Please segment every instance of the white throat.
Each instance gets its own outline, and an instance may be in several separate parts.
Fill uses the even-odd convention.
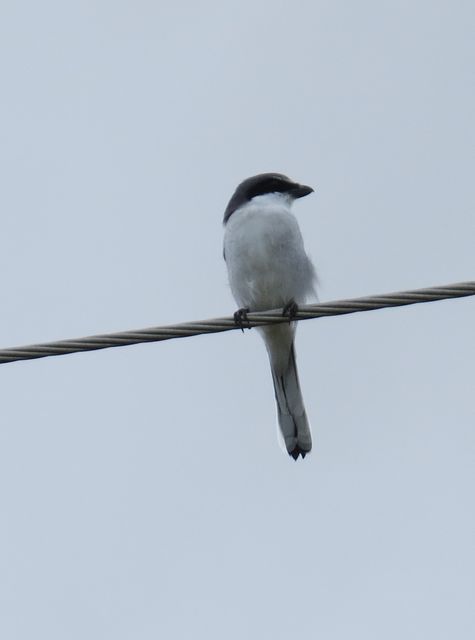
[[[291,207],[293,200],[292,196],[288,193],[274,192],[276,193],[269,193],[253,197],[247,204],[247,206],[251,205],[255,205],[261,207],[281,207],[283,206],[289,208]]]

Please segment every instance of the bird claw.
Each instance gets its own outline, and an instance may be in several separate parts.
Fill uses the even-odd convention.
[[[288,317],[289,323],[295,318],[298,312],[299,308],[295,300],[292,299],[284,306],[282,314],[284,317]]]
[[[236,325],[240,328],[243,333],[244,331],[244,323],[246,323],[248,329],[252,329],[247,315],[250,309],[246,307],[247,308],[241,308],[237,310],[234,314],[234,321]]]

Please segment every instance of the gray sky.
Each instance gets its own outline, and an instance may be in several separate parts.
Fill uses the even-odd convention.
[[[1,366],[2,416],[0,435],[0,636],[6,640],[243,638],[408,639],[473,639],[475,632],[475,521],[473,494],[475,476],[474,339],[475,300],[467,299],[301,323],[296,341],[301,380],[316,444],[311,456],[295,464],[277,447],[272,383],[264,348],[255,332],[226,334]],[[178,5],[142,1],[27,2],[0,5],[0,172],[2,306],[1,347],[217,316],[234,312],[222,257],[222,212],[238,181],[259,171],[281,171],[316,188],[316,193],[295,206],[307,246],[320,274],[322,301],[474,279],[474,4],[468,1],[185,2]]]

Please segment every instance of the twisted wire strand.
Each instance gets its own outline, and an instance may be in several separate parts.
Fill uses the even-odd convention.
[[[239,329],[233,317],[220,318],[145,329],[93,336],[70,340],[64,340],[0,350],[0,364],[33,359],[130,345],[234,330]],[[380,309],[475,295],[475,280],[453,284],[414,290],[307,305],[299,307],[294,319],[300,320],[341,315]],[[287,322],[288,318],[284,317],[282,308],[263,312],[248,313],[247,328]]]

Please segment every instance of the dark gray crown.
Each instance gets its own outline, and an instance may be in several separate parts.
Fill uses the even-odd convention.
[[[230,217],[235,211],[255,197],[260,195],[264,195],[270,193],[288,193],[291,197],[296,198],[302,197],[312,192],[312,188],[295,182],[283,174],[277,173],[262,173],[246,179],[238,185],[226,208],[224,215],[224,223],[226,223]]]

